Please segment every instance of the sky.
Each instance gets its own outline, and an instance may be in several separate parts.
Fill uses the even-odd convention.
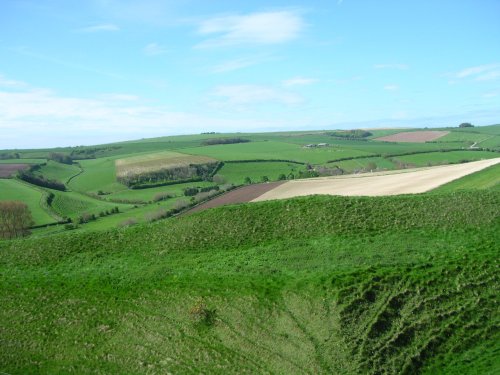
[[[390,127],[417,127],[456,126],[464,121],[480,125],[500,123],[500,0],[439,0],[404,1],[396,0],[251,1],[223,0],[0,0],[0,149],[29,148],[96,144],[160,136],[206,132],[242,132]]]

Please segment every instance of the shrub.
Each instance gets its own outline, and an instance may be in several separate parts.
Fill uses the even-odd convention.
[[[163,201],[168,199],[173,198],[173,195],[169,193],[164,192],[160,192],[156,194],[155,194],[153,198],[153,202],[158,202]]]
[[[9,239],[17,237],[25,236],[29,234],[29,227],[34,224],[31,213],[28,207],[25,203],[18,201],[2,201],[0,204],[0,238]]]
[[[237,137],[233,137],[235,138],[215,138],[204,140],[201,145],[209,145],[228,144],[245,143],[250,142],[250,140]]]
[[[199,189],[196,187],[187,187],[183,189],[183,192],[185,196],[194,196],[199,193]]]
[[[184,199],[180,199],[173,204],[173,208],[178,211],[179,211],[190,206],[190,203]]]
[[[48,159],[51,160],[61,163],[71,165],[73,161],[72,159],[69,155],[61,153],[51,152],[50,154],[49,152]]]
[[[360,129],[354,129],[356,130],[336,131],[327,133],[328,135],[339,138],[355,139],[364,138],[371,136],[372,134],[371,132]]]
[[[119,223],[118,226],[119,228],[128,227],[137,224],[137,220],[134,218],[129,218]]]
[[[226,178],[223,176],[219,174],[215,174],[212,178],[213,183],[222,184],[226,182]]]
[[[160,208],[160,209],[154,212],[150,212],[145,214],[145,220],[148,222],[152,222],[165,218],[169,216],[168,213],[164,208]]]
[[[56,190],[65,191],[66,189],[65,185],[61,182],[55,180],[47,179],[42,176],[38,176],[29,171],[18,171],[18,178],[29,183],[39,186],[49,188]]]
[[[190,308],[189,313],[192,318],[196,323],[201,324],[208,326],[212,326],[216,323],[217,317],[216,309],[209,309],[202,298],[201,298],[196,301],[196,303]]]

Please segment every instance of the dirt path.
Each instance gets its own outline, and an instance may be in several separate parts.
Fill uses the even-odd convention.
[[[400,171],[393,173],[378,173],[349,176],[333,177],[289,181],[263,194],[252,200],[254,202],[276,199],[280,199],[317,194],[322,194],[352,196],[374,196],[419,193],[426,192],[451,181],[481,170],[492,165],[500,163],[500,158],[495,158],[462,164],[441,166]]]

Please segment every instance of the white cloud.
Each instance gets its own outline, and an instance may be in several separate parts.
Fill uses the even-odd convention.
[[[268,119],[259,119],[257,115],[250,118],[220,117],[188,112],[172,111],[162,106],[151,106],[135,95],[117,93],[100,95],[93,98],[69,97],[61,96],[51,90],[36,88],[27,85],[16,91],[0,89],[0,149],[50,147],[69,145],[94,144],[130,139],[178,134],[191,134],[206,131],[233,131],[237,129],[244,129],[249,131],[286,125],[284,120]],[[226,87],[218,89],[218,94],[240,103],[248,103],[261,100],[279,101],[289,103],[294,101],[294,96],[263,88],[257,88],[246,90]]]
[[[313,78],[295,77],[290,79],[283,81],[283,86],[287,87],[298,86],[310,85],[315,83],[319,81],[318,80]]]
[[[284,90],[280,90],[270,86],[248,85],[224,85],[216,87],[212,92],[211,95],[215,97],[219,97],[224,98],[226,104],[233,105],[243,105],[263,103],[267,103],[271,102],[289,105],[296,104],[302,101],[300,97],[293,93]]]
[[[26,87],[27,85],[25,82],[14,80],[9,79],[4,76],[0,74],[0,87],[17,89]]]
[[[144,47],[143,51],[146,55],[151,56],[155,56],[163,54],[167,52],[167,49],[161,45],[160,45],[156,43],[150,43]]]
[[[264,62],[270,60],[267,58],[239,58],[223,62],[213,67],[211,70],[212,73],[223,73],[237,70],[256,65]]]
[[[389,84],[384,86],[384,90],[391,91],[395,91],[399,90],[399,86],[395,84]]]
[[[140,100],[140,97],[136,95],[125,94],[115,93],[112,93],[108,94],[103,94],[98,97],[104,100],[114,101],[123,102],[129,102],[136,101]]]
[[[76,30],[77,32],[86,33],[107,32],[110,32],[119,31],[120,29],[117,25],[113,24],[97,24],[99,25],[95,25],[82,28]]]
[[[497,70],[491,71],[490,71],[484,74],[479,75],[476,79],[478,81],[484,81],[495,80],[499,78],[500,78],[500,69]]]
[[[454,77],[460,79],[468,78],[472,78],[478,81],[482,81],[495,80],[500,78],[500,63],[495,63],[493,64],[488,64],[482,65],[466,68],[460,71],[453,74]]]
[[[268,12],[253,13],[245,15],[234,15],[224,16],[207,19],[201,22],[198,29],[199,34],[213,37],[206,40],[197,46],[198,48],[253,44],[278,44],[287,42],[297,38],[305,26],[303,19],[296,11],[272,11]]]
[[[482,95],[483,98],[492,98],[496,97],[500,95],[500,92],[498,91],[490,91],[492,92],[487,92]]]
[[[409,65],[405,64],[376,64],[375,66],[374,64],[374,69],[388,69],[405,70],[409,69]]]

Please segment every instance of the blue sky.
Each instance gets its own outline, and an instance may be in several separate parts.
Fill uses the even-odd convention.
[[[455,126],[464,121],[482,125],[500,122],[500,0],[411,1],[363,0],[300,1],[146,0],[94,0],[82,1],[44,0],[0,0],[0,148],[19,148],[90,144],[174,134],[198,133],[205,131],[260,131],[405,126]]]

